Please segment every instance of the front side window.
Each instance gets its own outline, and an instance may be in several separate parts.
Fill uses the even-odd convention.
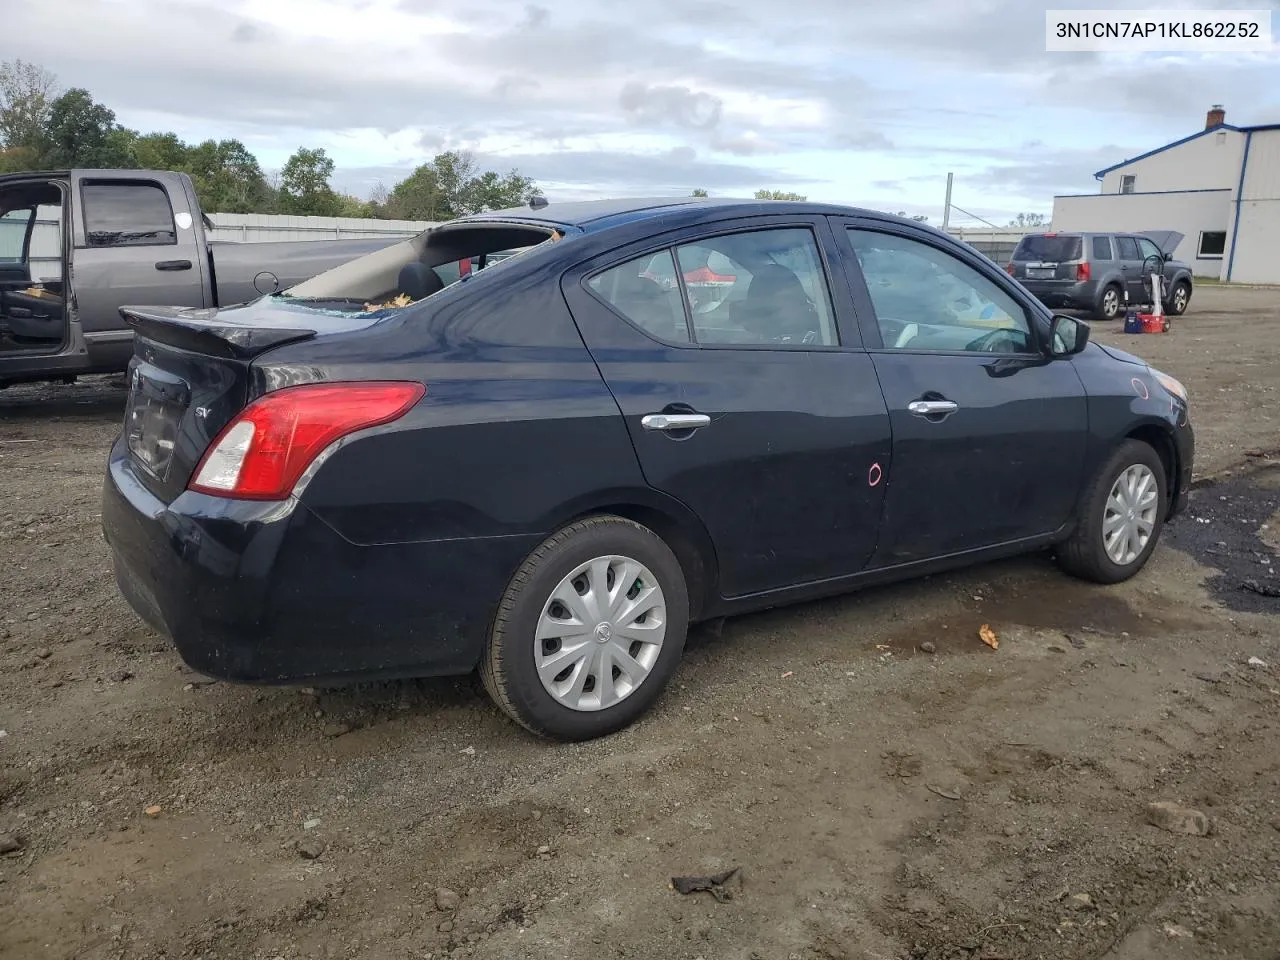
[[[802,227],[758,230],[715,237],[680,246],[676,252],[691,311],[696,341],[708,345],[741,345],[798,348],[838,345],[831,300],[814,233]]]
[[[895,235],[851,228],[847,231],[871,297],[884,346],[889,349],[958,352],[1032,353],[1035,344],[1026,312],[1018,302],[991,279],[953,255],[924,242]]]
[[[1139,243],[1141,255],[1144,260],[1153,257],[1159,259],[1163,257],[1158,246],[1152,240],[1145,238],[1139,238]]]
[[[145,183],[110,182],[106,183],[86,183],[82,189],[85,233],[89,246],[102,247],[166,245],[176,244],[176,229],[168,196],[159,184]]]
[[[645,254],[596,275],[587,282],[590,288],[625,318],[652,336],[668,342],[689,343],[689,333],[671,251],[665,250],[657,254]]]

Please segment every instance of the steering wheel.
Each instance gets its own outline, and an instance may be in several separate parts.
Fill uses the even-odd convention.
[[[991,331],[970,342],[966,346],[966,351],[999,353],[1008,352],[1016,352],[1022,350],[1024,346],[1018,331],[1002,328]],[[1006,349],[1006,345],[1014,347],[1012,351]]]

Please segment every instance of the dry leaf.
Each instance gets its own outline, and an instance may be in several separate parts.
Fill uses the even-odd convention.
[[[157,817],[162,811],[162,807],[158,805],[154,805],[146,808],[143,813],[150,817]]]
[[[364,308],[366,312],[376,312],[383,309],[398,308],[407,306],[414,301],[407,294],[401,293],[396,297],[384,303],[378,304],[365,303]]]
[[[983,642],[994,650],[998,649],[999,641],[995,633],[988,624],[983,624],[979,630],[979,635]]]

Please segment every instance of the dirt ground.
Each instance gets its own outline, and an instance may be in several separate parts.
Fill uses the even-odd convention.
[[[570,747],[535,741],[501,718],[469,680],[384,684],[337,690],[257,689],[203,681],[132,615],[115,591],[99,526],[99,489],[105,451],[122,415],[122,392],[105,380],[0,392],[0,854],[0,918],[3,960],[403,960],[556,958],[946,960],[1280,958],[1280,600],[1270,596],[1280,540],[1280,292],[1204,288],[1168,336],[1127,337],[1095,326],[1096,337],[1142,354],[1189,385],[1200,453],[1196,494],[1141,577],[1111,589],[1076,583],[1038,556],[729,622],[720,634],[700,629],[672,688],[649,718],[612,739]],[[1148,803],[1175,800],[1208,815],[1210,835],[1175,834],[1146,822]],[[741,868],[717,893],[679,894],[671,877]],[[982,623],[1000,636],[998,651],[978,640]]]

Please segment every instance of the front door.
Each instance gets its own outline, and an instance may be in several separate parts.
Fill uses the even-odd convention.
[[[890,449],[889,418],[870,359],[860,348],[844,276],[828,277],[822,250],[831,243],[829,229],[822,219],[757,218],[682,232],[660,246],[650,242],[596,260],[566,276],[564,290],[579,328],[622,412],[647,484],[682,502],[701,519],[715,547],[722,595],[733,598],[859,572],[874,553]]]
[[[891,416],[894,449],[875,567],[893,566],[1037,537],[1057,530],[1071,517],[1080,486],[1088,423],[1084,388],[1070,361],[1049,360],[1039,346],[1043,336],[1029,302],[1022,300],[995,265],[924,231],[890,227],[878,222],[847,221],[843,231],[859,318]]]

